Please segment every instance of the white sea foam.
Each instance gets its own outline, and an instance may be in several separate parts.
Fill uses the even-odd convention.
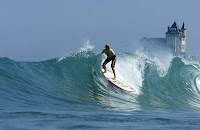
[[[142,86],[144,70],[144,65],[145,65],[143,60],[142,60],[137,57],[128,56],[124,57],[123,56],[118,58],[118,65],[116,66],[116,70],[118,74],[118,76],[122,78],[122,80],[126,81],[127,83],[135,88],[139,95],[140,91],[139,91]]]
[[[80,48],[78,52],[83,52],[92,51],[94,47],[94,45],[93,47],[90,43],[90,40],[86,40],[83,44],[83,47]]]
[[[166,50],[164,50],[162,49],[155,52],[155,51],[148,52],[143,50],[144,49],[139,49],[136,51],[136,55],[137,55],[143,59],[147,59],[147,62],[149,62],[153,64],[155,64],[159,74],[161,77],[165,76],[168,72],[168,70],[171,65],[172,59],[173,59],[173,55],[169,52]]]

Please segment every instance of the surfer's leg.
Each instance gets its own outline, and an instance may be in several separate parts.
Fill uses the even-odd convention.
[[[116,79],[115,66],[116,60],[116,56],[113,61],[112,59],[111,69],[112,68],[114,75],[114,79]]]
[[[107,62],[106,64],[105,60],[102,66],[104,70],[104,73],[106,73],[106,66]]]
[[[103,64],[102,66],[104,70],[104,73],[106,73],[106,65],[108,62],[108,60],[106,59]]]
[[[106,64],[112,60],[111,58],[107,58],[104,62],[102,66],[104,70],[104,73],[106,73]]]

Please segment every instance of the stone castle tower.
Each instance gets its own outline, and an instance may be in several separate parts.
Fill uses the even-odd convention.
[[[175,21],[171,27],[168,27],[168,31],[166,33],[166,43],[167,47],[171,49],[174,54],[175,55],[179,55],[183,53],[185,53],[186,49],[186,29],[184,23],[183,24],[181,30],[179,27]]]
[[[166,48],[166,47],[172,51],[173,55],[178,56],[185,53],[186,51],[186,29],[184,23],[183,24],[181,30],[179,27],[177,23],[175,21],[170,28],[170,26],[168,26],[168,29],[166,33],[164,34],[166,34],[166,38],[147,38],[145,37],[140,40],[141,43],[144,47],[149,48],[153,47],[153,45],[158,45],[163,47]]]

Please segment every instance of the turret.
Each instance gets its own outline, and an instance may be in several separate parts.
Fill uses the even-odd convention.
[[[184,21],[181,29],[182,33],[182,36],[186,37],[186,29],[184,23]]]
[[[184,21],[181,29],[182,30],[186,30],[184,23]]]
[[[182,34],[181,37],[181,52],[185,52],[186,50],[186,29],[184,23],[184,21],[181,29]]]

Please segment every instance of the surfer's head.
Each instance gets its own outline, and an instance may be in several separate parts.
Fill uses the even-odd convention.
[[[110,45],[108,44],[107,43],[105,47],[108,51],[110,49]]]

